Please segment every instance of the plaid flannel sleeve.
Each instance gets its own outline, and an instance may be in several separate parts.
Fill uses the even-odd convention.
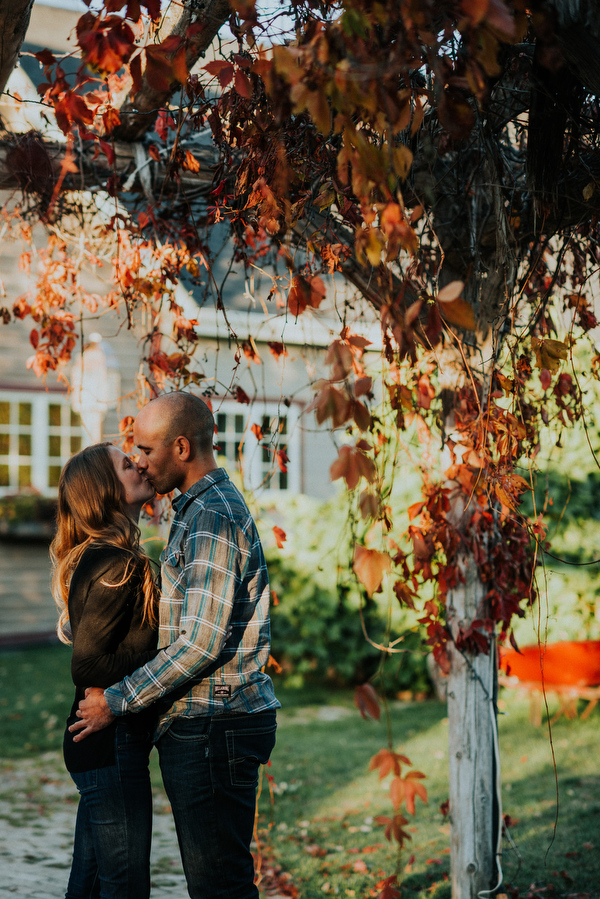
[[[167,602],[171,625],[172,643],[160,651],[154,659],[105,691],[105,696],[112,711],[117,715],[139,711],[197,676],[221,654],[234,606],[236,591],[244,576],[250,557],[250,550],[245,534],[227,517],[206,509],[194,522],[183,547],[185,566],[183,572],[170,572],[168,564],[163,565],[163,596],[160,604]],[[176,617],[181,610],[177,629]]]

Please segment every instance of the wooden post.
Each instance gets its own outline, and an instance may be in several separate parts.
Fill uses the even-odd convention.
[[[491,637],[490,655],[462,653],[451,643],[449,649],[451,668],[448,678],[449,754],[452,899],[486,899],[493,894],[498,881],[497,850],[499,811],[496,783],[499,774],[498,767],[496,730],[496,695],[497,673],[495,640]],[[448,619],[452,635],[456,636],[459,627],[467,628],[475,618],[486,618],[483,608],[484,592],[473,558],[463,556],[460,562],[465,581],[450,592],[448,598]]]

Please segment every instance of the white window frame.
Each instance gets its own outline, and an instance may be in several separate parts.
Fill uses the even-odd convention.
[[[0,424],[0,432],[4,434],[9,433],[9,456],[0,456],[0,464],[4,464],[7,457],[9,468],[9,486],[0,486],[0,496],[13,495],[33,489],[43,497],[56,497],[58,488],[49,485],[49,468],[54,466],[62,468],[71,455],[71,438],[79,438],[81,447],[85,446],[85,435],[81,424],[71,424],[71,406],[66,392],[36,391],[0,388],[0,402],[9,402],[11,411],[9,425]],[[31,404],[31,422],[29,426],[19,425],[18,418],[19,403]],[[31,435],[31,456],[20,456],[18,450],[19,434],[27,434]],[[31,465],[31,483],[29,487],[19,486],[19,466],[26,464]],[[49,425],[49,408],[53,404],[61,407],[61,425]],[[60,441],[60,455],[50,456],[49,451],[50,437],[58,437]]]
[[[217,431],[214,442],[219,448],[217,454],[225,457],[227,467],[234,468],[241,473],[244,489],[259,495],[270,494],[295,494],[301,492],[301,433],[299,422],[301,408],[293,402],[289,407],[281,402],[265,401],[254,401],[250,406],[230,401],[220,402],[213,398],[212,404],[217,426],[220,414],[226,416],[226,432]],[[253,423],[261,427],[265,418],[286,421],[286,434],[270,434],[259,442],[252,430]],[[276,451],[285,446],[289,461],[287,465],[287,483],[285,487],[280,486],[279,468],[276,458]],[[264,460],[264,449],[269,453],[269,461]],[[269,472],[273,476],[266,481]]]

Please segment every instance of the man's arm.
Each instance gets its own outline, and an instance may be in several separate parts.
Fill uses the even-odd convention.
[[[73,738],[73,742],[79,742],[89,735],[106,727],[116,718],[111,711],[105,698],[103,689],[93,687],[85,689],[85,699],[79,703],[79,708],[76,714],[82,719],[69,727],[69,732],[77,734]]]

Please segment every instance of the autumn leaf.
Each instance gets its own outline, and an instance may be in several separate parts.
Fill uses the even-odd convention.
[[[397,875],[393,875],[377,883],[376,888],[382,890],[375,899],[399,899],[401,893],[399,889],[397,889],[398,884]],[[380,820],[378,823],[382,823]]]
[[[326,293],[326,289],[322,280],[319,276],[315,276],[309,279],[297,274],[293,279],[288,295],[288,307],[291,314],[296,317],[302,313],[309,307],[318,308],[325,297]]]
[[[330,478],[334,481],[342,477],[345,479],[348,489],[354,489],[357,485],[363,476],[368,482],[372,482],[376,476],[376,468],[374,462],[363,452],[355,447],[345,445],[341,447],[337,458],[332,464],[330,468]]]
[[[371,719],[380,720],[381,712],[378,696],[376,691],[370,683],[365,683],[356,687],[354,693],[354,701],[361,715],[364,719],[371,718]]]
[[[318,424],[322,424],[326,419],[331,418],[333,428],[338,428],[351,418],[352,414],[352,402],[346,393],[336,389],[333,385],[326,383],[324,387],[320,390],[312,405],[315,409],[315,417]],[[342,476],[338,474],[337,477]]]
[[[359,500],[359,508],[361,516],[365,520],[369,518],[376,519],[379,512],[379,500],[377,496],[369,490],[364,490],[361,494]]]
[[[235,399],[238,403],[245,404],[250,404],[251,400],[245,391],[239,386],[237,386],[234,393]]]
[[[543,370],[544,369],[553,374],[557,372],[560,367],[560,363],[568,358],[568,347],[565,343],[551,338],[543,339],[534,338],[532,341],[532,347],[535,353],[538,367]]]
[[[226,87],[234,77],[234,65],[228,62],[221,60],[214,60],[202,68],[211,75],[216,76],[222,88]]]
[[[196,173],[200,171],[200,163],[194,155],[189,150],[185,150],[184,157],[184,167],[190,171]]]
[[[472,306],[462,298],[462,292],[464,288],[464,282],[460,281],[452,281],[441,289],[438,294],[437,299],[442,316],[449,322],[455,326],[469,330],[475,330],[476,324],[475,316]]]
[[[389,841],[395,840],[402,847],[405,841],[412,838],[403,828],[409,822],[401,815],[395,815],[393,820],[386,816],[376,816],[374,819],[376,823],[384,826],[386,839]]]
[[[251,83],[247,75],[239,69],[236,69],[234,79],[234,87],[239,96],[245,99],[249,99],[252,95],[253,92]]]
[[[392,561],[389,553],[376,550],[372,550],[357,544],[354,552],[353,569],[359,580],[363,585],[370,596],[380,588],[384,575],[390,571],[392,566]]]
[[[409,771],[404,780],[404,796],[403,796],[408,814],[415,815],[415,800],[417,796],[425,803],[428,804],[427,790],[419,780],[426,778],[424,773],[417,771]]]
[[[278,360],[281,356],[288,356],[287,351],[284,343],[280,342],[273,341],[269,341],[267,344],[272,355]]]
[[[406,756],[396,753],[389,749],[383,748],[371,758],[369,765],[369,770],[372,771],[379,769],[379,780],[384,779],[388,774],[392,773],[396,776],[401,775],[401,764],[411,765],[410,761]]]
[[[276,543],[278,549],[282,549],[285,542],[287,538],[287,536],[284,530],[278,526],[273,526],[272,530],[275,537]]]
[[[280,449],[276,451],[275,456],[276,461],[279,468],[282,473],[286,473],[288,470],[287,466],[289,462],[289,458],[286,453],[285,449]]]

